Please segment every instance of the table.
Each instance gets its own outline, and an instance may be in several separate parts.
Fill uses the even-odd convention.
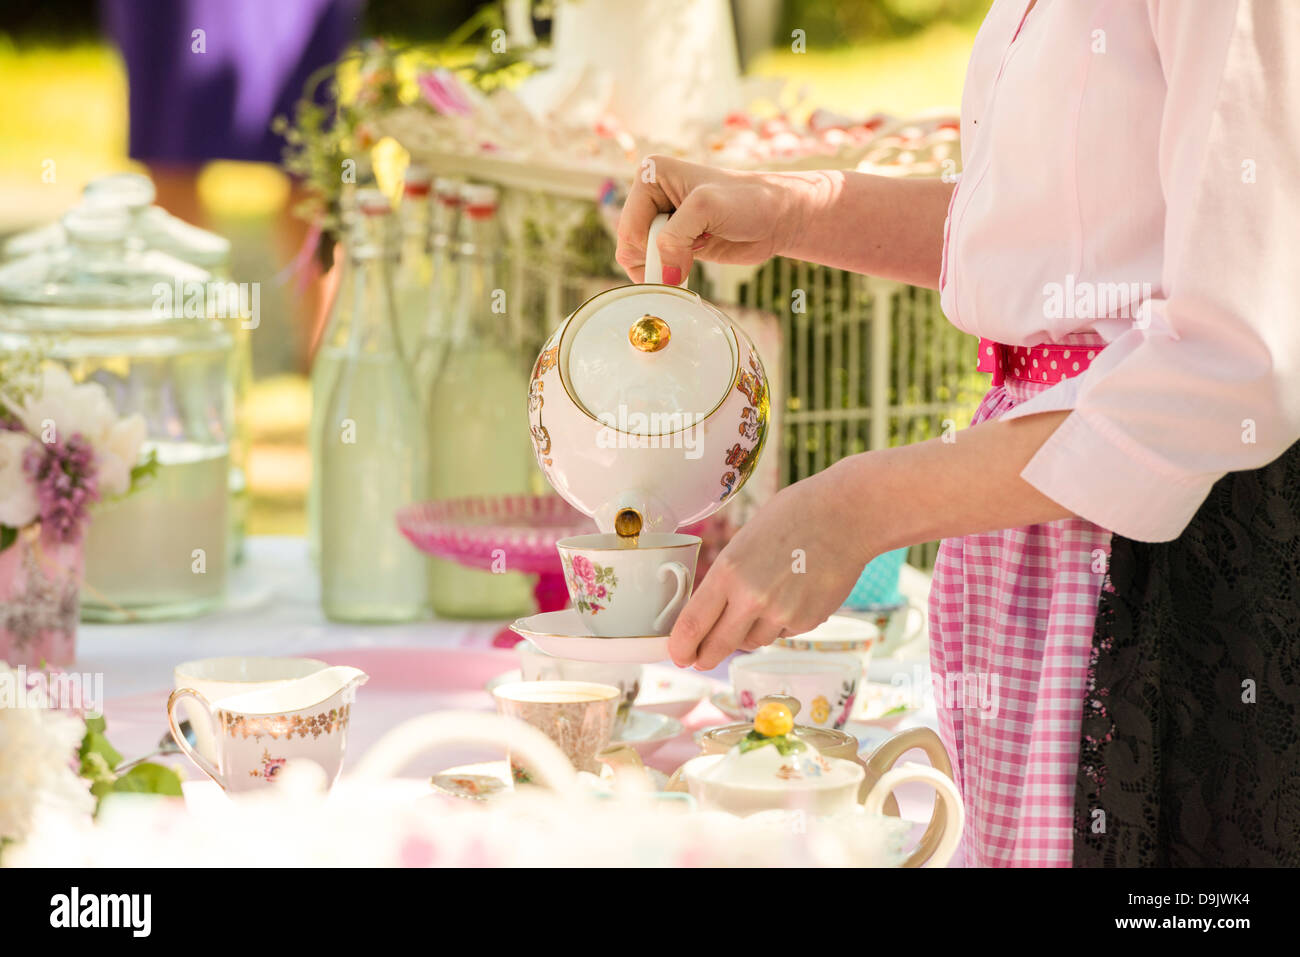
[[[417,714],[446,709],[492,709],[493,701],[483,687],[489,679],[519,666],[514,651],[492,646],[501,623],[432,620],[392,625],[347,625],[327,621],[320,610],[317,585],[302,538],[254,537],[247,540],[245,561],[232,575],[227,606],[221,611],[195,620],[121,625],[84,624],[79,629],[77,671],[102,679],[102,699],[109,738],[127,760],[150,751],[166,729],[165,703],[172,686],[172,668],[182,661],[221,655],[307,656],[360,667],[372,677],[360,690],[350,729],[349,762],[361,754],[390,727]],[[455,764],[494,759],[502,756],[468,748],[458,752],[426,755],[406,771],[413,777],[425,777]],[[648,763],[668,773],[699,752],[690,734],[685,733],[656,752]],[[904,786],[897,794],[904,817],[914,820],[928,819],[931,800],[923,786],[911,792]],[[730,720],[706,700],[683,719],[688,732]],[[216,789],[186,757],[178,755],[165,759],[187,779],[186,791]],[[932,707],[908,718],[908,724],[935,724]],[[707,675],[725,687],[727,663]],[[880,681],[881,667],[875,664],[872,676]]]

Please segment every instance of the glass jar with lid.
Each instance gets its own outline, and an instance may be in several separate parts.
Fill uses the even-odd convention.
[[[120,414],[140,413],[147,425],[145,452],[157,461],[156,474],[129,496],[96,505],[86,537],[82,613],[86,620],[123,621],[190,616],[219,607],[224,594],[229,526],[228,472],[233,415],[232,336],[211,314],[211,273],[132,240],[131,215],[121,208],[90,205],[71,210],[62,221],[66,244],[0,265],[0,349],[36,349],[66,366],[77,381],[92,380],[102,384]]]
[[[128,172],[100,176],[87,182],[78,208],[85,211],[112,207],[128,214],[128,242],[134,247],[160,251],[211,273],[213,278],[226,283],[230,278],[230,240],[186,222],[154,204],[157,189],[147,176]],[[230,559],[237,560],[241,553],[247,507],[246,464],[249,439],[244,411],[248,391],[252,385],[251,329],[257,325],[260,299],[255,290],[242,285],[224,288],[218,318],[235,341],[231,372],[235,398],[235,415],[230,454],[231,534]],[[14,235],[4,245],[0,260],[19,258],[37,253],[53,253],[67,246],[68,236],[62,220]]]

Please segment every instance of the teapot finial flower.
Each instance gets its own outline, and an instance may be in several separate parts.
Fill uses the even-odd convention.
[[[794,729],[794,715],[789,707],[782,702],[768,699],[764,701],[758,710],[754,722],[754,731],[765,737],[777,737],[789,734]]]

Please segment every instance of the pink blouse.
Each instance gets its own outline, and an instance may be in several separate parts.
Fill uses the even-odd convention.
[[[1026,17],[1029,0],[995,0],[973,47],[962,103],[963,171],[947,216],[940,287],[944,312],[962,330],[1014,346],[1102,339],[1108,343],[1088,369],[1018,406],[1006,418],[1056,410],[1073,410],[1021,474],[1044,494],[1095,524],[1135,540],[1164,541],[1178,537],[1214,484],[1225,472],[1263,467],[1300,439],[1300,1],[1286,0],[1039,0]]]

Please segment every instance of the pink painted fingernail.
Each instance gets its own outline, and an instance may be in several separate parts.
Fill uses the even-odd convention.
[[[680,285],[682,272],[680,267],[674,266],[664,266],[662,272],[662,279],[663,283],[671,285]]]

